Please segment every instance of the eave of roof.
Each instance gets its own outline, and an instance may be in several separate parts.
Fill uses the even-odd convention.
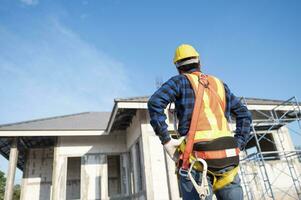
[[[102,131],[106,129],[109,118],[111,114],[110,112],[82,112],[84,113],[79,113],[68,115],[59,116],[39,119],[7,124],[0,125],[0,131],[25,131],[23,130],[30,131],[75,131]]]
[[[122,98],[118,98],[113,101],[115,101],[114,106],[111,112],[86,112],[68,115],[33,120],[9,124],[0,125],[0,130],[3,134],[3,131],[44,131],[48,136],[52,136],[54,131],[63,131],[65,132],[58,135],[72,135],[72,130],[76,136],[77,135],[88,134],[84,131],[101,131],[102,132],[90,134],[95,135],[101,135],[104,131],[106,135],[111,132],[112,128],[115,129],[126,128],[126,126],[130,124],[132,118],[135,114],[134,110],[141,109],[148,109],[146,104],[150,96],[142,96],[140,97]],[[246,102],[251,109],[262,108],[269,109],[284,102],[280,100],[275,100],[255,98],[245,98]],[[126,121],[120,118],[121,115],[125,117]],[[286,105],[290,107],[290,104],[286,104]],[[117,123],[124,123],[121,125]],[[71,133],[66,133],[69,131]],[[128,112],[128,115],[125,114]],[[83,131],[81,134],[80,131]],[[116,122],[116,118],[118,119]]]
[[[280,100],[268,99],[258,98],[242,97],[238,97],[240,98],[244,98],[246,100],[247,104],[258,105],[277,105],[282,103],[286,101],[284,100]],[[115,102],[132,102],[143,103],[147,103],[149,96],[141,96],[139,97],[121,98],[117,98],[116,97]]]

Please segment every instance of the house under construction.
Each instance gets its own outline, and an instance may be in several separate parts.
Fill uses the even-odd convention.
[[[112,112],[89,112],[28,121],[0,126],[0,153],[9,160],[5,199],[10,199],[13,189],[16,166],[24,172],[21,185],[21,200],[42,200],[81,199],[85,200],[108,199],[181,199],[173,161],[165,153],[161,144],[149,123],[150,119],[147,110],[147,97],[139,97],[124,99],[116,99]],[[291,130],[288,124],[292,122],[300,123],[300,108],[295,97],[285,101],[281,101],[251,98],[241,98],[253,115],[253,123],[251,136],[245,151],[240,153],[241,166],[240,172],[245,199],[301,199],[301,187],[300,182],[301,166],[298,157],[299,153],[294,147],[290,134],[295,134],[295,130]],[[173,116],[172,111],[166,110],[170,133],[173,134]],[[235,116],[233,116],[232,130],[235,128]]]

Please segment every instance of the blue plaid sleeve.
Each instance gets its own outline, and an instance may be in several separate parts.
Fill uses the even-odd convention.
[[[226,84],[224,84],[226,93],[227,107],[228,107],[227,111],[229,115],[227,116],[230,116],[230,112],[236,119],[236,128],[234,137],[237,139],[238,145],[242,151],[245,147],[247,142],[250,135],[252,119],[252,117],[251,113],[245,105],[241,102],[239,98],[234,95],[230,90]]]
[[[156,134],[157,135],[158,135],[160,139],[162,144],[166,143],[170,140],[170,136],[167,129],[168,125],[165,121],[167,117],[166,116],[164,112],[164,111],[169,103],[174,102],[176,99],[180,94],[180,83],[179,76],[174,76],[162,85],[150,98],[148,102],[148,108],[151,120],[150,121],[151,124]]]

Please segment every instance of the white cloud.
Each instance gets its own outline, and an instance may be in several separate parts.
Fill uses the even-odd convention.
[[[7,30],[0,27],[0,43],[2,44],[0,48],[0,103],[5,108],[1,110],[0,123],[4,123],[12,121],[24,120],[33,118],[87,111],[112,110],[113,99],[119,97],[130,96],[133,92],[130,86],[127,73],[122,63],[106,54],[106,53],[93,45],[81,39],[79,35],[64,25],[58,19],[52,19],[49,23],[45,23],[40,32],[33,38],[26,38],[21,34],[14,34]]]
[[[27,5],[33,6],[38,4],[39,2],[39,0],[20,0],[21,2]]]

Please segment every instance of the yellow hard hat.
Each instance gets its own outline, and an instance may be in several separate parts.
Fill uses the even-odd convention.
[[[183,45],[178,46],[175,52],[174,58],[173,60],[174,64],[179,61],[186,58],[193,57],[199,57],[199,55],[197,51],[190,45],[186,44],[181,44]]]

